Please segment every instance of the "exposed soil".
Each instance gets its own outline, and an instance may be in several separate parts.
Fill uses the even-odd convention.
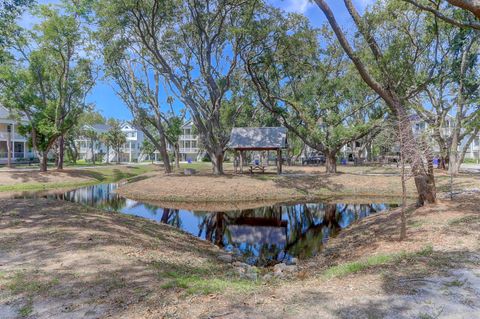
[[[0,206],[0,318],[15,318],[24,316],[34,318],[96,318],[108,316],[132,318],[147,317],[152,308],[157,315],[175,314],[177,307],[181,308],[184,317],[194,317],[209,307],[205,302],[211,299],[208,295],[216,289],[226,296],[231,295],[232,288],[247,290],[256,283],[238,281],[230,266],[217,261],[218,247],[166,225],[154,223],[144,219],[92,209],[70,202],[43,200],[2,200]],[[185,281],[194,282],[191,295],[176,286],[186,287]],[[192,300],[197,300],[198,306],[189,310],[188,306]]]
[[[330,240],[319,256],[300,262],[299,271],[293,278],[282,280],[246,282],[237,278],[230,265],[221,263],[217,258],[219,251],[212,245],[170,227],[139,218],[101,211],[66,202],[47,200],[4,200],[0,205],[0,318],[30,317],[35,318],[292,318],[434,318],[474,318],[480,316],[480,197],[471,195],[454,197],[454,202],[443,200],[436,204],[409,213],[407,240],[398,243],[399,212],[373,215],[360,221]],[[325,271],[333,266],[374,256],[404,254],[401,258],[338,277],[325,277]]]
[[[232,266],[219,261],[220,250],[212,245],[171,227],[136,217],[102,211],[67,202],[42,199],[28,200],[0,200],[0,318],[226,318],[480,318],[480,176],[471,174],[454,178],[454,189],[472,189],[455,195],[452,202],[447,193],[442,193],[438,204],[409,210],[406,241],[398,242],[400,209],[364,218],[328,241],[319,256],[298,262],[299,271],[287,279],[266,279],[263,275],[257,282],[240,279]],[[192,177],[153,173],[125,188],[134,192],[136,187],[158,200],[169,181],[174,184],[177,195],[205,197],[207,192],[225,199],[252,199],[275,192],[306,198],[316,195],[317,188],[324,192],[331,190],[355,190],[389,195],[398,188],[398,177],[373,171],[363,173],[373,175],[364,177],[356,170],[329,176],[307,167],[303,173],[292,169],[287,176],[266,175],[213,177],[204,172]],[[384,261],[358,268],[348,267],[345,273],[336,274],[332,271],[353,262],[360,263],[374,256]],[[448,189],[449,177],[439,172],[437,182],[440,190]],[[227,187],[237,187],[229,192]]]
[[[409,216],[407,240],[399,242],[399,212],[371,216],[361,221],[328,242],[324,251],[318,256],[302,263],[297,278],[279,285],[252,299],[250,295],[209,313],[228,313],[220,318],[476,318],[480,317],[480,196],[455,197],[454,202],[442,201],[435,205],[413,211]],[[364,259],[370,256],[392,256],[392,254],[404,255],[382,265],[372,266],[354,273],[332,278],[325,275],[325,270],[330,267]]]

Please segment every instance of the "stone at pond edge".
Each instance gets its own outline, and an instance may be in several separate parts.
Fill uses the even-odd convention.
[[[184,169],[184,175],[192,175],[196,174],[196,170],[195,169],[187,168],[188,169]]]
[[[232,264],[233,266],[238,267],[248,268],[250,267],[254,267],[256,266],[252,266],[246,263],[239,261],[234,261]]]
[[[288,265],[284,263],[279,263],[274,266],[273,269],[275,275],[279,275],[283,273],[292,273],[297,271],[298,269],[299,268],[295,265]]]
[[[287,265],[296,265],[298,261],[297,258],[291,258],[287,263]]]
[[[233,261],[233,257],[231,255],[227,254],[223,254],[216,257],[221,261],[222,261],[226,263],[231,263]]]

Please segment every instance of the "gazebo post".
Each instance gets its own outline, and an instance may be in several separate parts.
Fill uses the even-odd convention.
[[[242,150],[240,150],[240,173],[243,174],[243,169],[244,155],[244,151]]]
[[[237,149],[234,149],[234,162],[233,160],[234,168],[234,174],[238,173],[237,172],[237,163],[238,165],[237,160],[238,160],[237,157],[238,153],[237,155]]]
[[[282,172],[282,153],[280,148],[278,148],[277,151],[277,174],[281,174]]]

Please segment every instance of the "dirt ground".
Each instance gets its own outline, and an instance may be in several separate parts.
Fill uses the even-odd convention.
[[[475,318],[480,316],[480,195],[475,193],[455,196],[454,201],[441,200],[438,204],[410,211],[408,221],[408,239],[398,243],[399,212],[373,215],[360,221],[330,240],[320,255],[299,263],[299,271],[290,279],[248,281],[237,278],[230,265],[221,263],[217,258],[220,251],[210,244],[170,227],[139,218],[95,210],[72,203],[47,200],[3,200],[0,204],[0,318],[226,318]],[[339,272],[335,270],[344,265],[354,264],[373,256],[381,260],[358,269],[353,266]]]
[[[367,217],[329,240],[322,252],[314,258],[299,261],[297,271],[285,279],[267,279],[264,275],[273,269],[262,269],[258,281],[241,279],[232,265],[221,262],[218,258],[222,251],[210,244],[171,227],[140,218],[102,211],[67,202],[42,199],[28,200],[0,199],[0,318],[272,318],[480,318],[480,175],[467,173],[454,179],[454,201],[449,201],[449,177],[437,171],[437,184],[440,194],[439,203],[418,209],[409,208],[406,241],[399,242],[399,210]],[[145,192],[153,200],[194,198],[208,200],[210,193],[220,204],[233,200],[234,205],[259,198],[274,201],[311,198],[325,195],[378,194],[395,197],[399,179],[394,168],[343,168],[338,175],[325,175],[320,168],[293,168],[282,176],[268,175],[214,177],[204,170],[193,176],[183,176],[179,173],[167,176],[159,172],[150,172],[120,191]]]
[[[380,198],[386,202],[396,202],[401,196],[399,170],[395,167],[339,167],[339,174],[325,174],[322,167],[306,167],[298,166],[286,167],[283,175],[277,175],[273,173],[248,175],[250,174],[234,175],[229,166],[226,167],[226,174],[222,176],[213,176],[209,170],[208,162],[205,166],[197,165],[198,173],[192,176],[187,176],[180,172],[174,174],[166,175],[159,171],[147,178],[134,183],[127,184],[118,189],[118,193],[128,198],[151,202],[160,206],[175,208],[195,208],[201,210],[208,210],[213,205],[217,208],[229,210],[259,206],[254,202],[261,201],[268,203],[296,201],[306,201],[320,199],[324,201],[330,198],[347,197],[372,197]],[[473,174],[462,174],[454,178],[453,189],[463,189],[471,187],[480,187],[480,176]],[[445,172],[436,171],[436,181],[439,191],[447,191],[450,186],[450,181]],[[414,201],[416,192],[413,179],[408,179],[408,195]]]
[[[177,304],[184,305],[183,317],[197,316],[202,311],[207,311],[211,293],[218,291],[227,297],[233,292],[244,292],[256,287],[256,283],[237,279],[230,266],[215,260],[220,250],[211,244],[166,225],[154,223],[144,219],[92,209],[76,204],[60,201],[39,199],[35,200],[0,200],[0,318],[96,318],[110,316],[114,317],[137,318],[149,317],[151,309],[160,314],[172,313]],[[199,306],[189,310],[187,306],[193,300],[199,300]]]

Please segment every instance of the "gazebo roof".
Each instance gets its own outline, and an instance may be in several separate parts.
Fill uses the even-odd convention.
[[[283,127],[261,127],[259,128],[245,127],[233,128],[231,132],[230,141],[227,148],[234,149],[254,150],[269,149],[283,149],[287,148],[287,129]]]

